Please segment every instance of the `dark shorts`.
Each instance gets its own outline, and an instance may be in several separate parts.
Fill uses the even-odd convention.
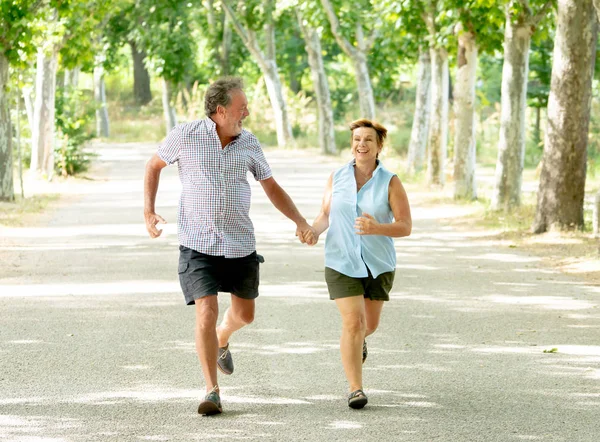
[[[222,256],[215,256],[204,254],[180,245],[180,254],[178,268],[180,283],[187,305],[195,305],[195,300],[206,296],[215,295],[219,292],[228,292],[244,299],[254,299],[258,296],[259,276],[259,265],[264,259],[255,252],[241,258],[226,258]]]
[[[363,278],[356,278],[345,275],[330,268],[325,267],[325,278],[330,296],[331,300],[348,297],[357,296],[363,296],[368,299],[376,301],[389,301],[389,293],[392,289],[395,273],[395,271],[388,272],[380,274],[377,278],[373,278],[369,270],[368,276]]]

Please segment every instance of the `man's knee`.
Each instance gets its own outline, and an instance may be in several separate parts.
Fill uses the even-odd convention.
[[[207,329],[215,329],[218,317],[218,304],[216,301],[216,296],[211,296],[209,297],[201,298],[196,300],[196,321],[197,325],[200,330]]]
[[[254,320],[254,309],[243,309],[245,310],[238,311],[236,317],[237,315],[237,320],[245,325],[247,325],[251,324]]]

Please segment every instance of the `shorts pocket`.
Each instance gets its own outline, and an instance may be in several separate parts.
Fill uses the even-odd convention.
[[[178,273],[181,274],[186,272],[189,266],[189,263],[187,262],[180,262],[178,266]]]

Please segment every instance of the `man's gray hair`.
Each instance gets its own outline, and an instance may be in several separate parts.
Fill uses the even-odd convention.
[[[205,99],[205,112],[207,116],[211,116],[217,112],[217,106],[221,105],[221,106],[225,107],[229,105],[231,101],[230,91],[238,89],[243,91],[243,80],[238,77],[228,77],[219,79],[210,85],[206,92]]]

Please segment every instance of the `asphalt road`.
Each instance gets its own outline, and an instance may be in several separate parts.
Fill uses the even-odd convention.
[[[255,323],[236,333],[230,344],[236,367],[234,375],[220,378],[224,414],[209,418],[196,415],[196,408],[205,390],[193,343],[194,310],[184,304],[177,280],[176,210],[179,188],[175,166],[164,170],[156,210],[169,221],[162,238],[149,240],[142,221],[142,183],[144,163],[156,146],[133,144],[99,146],[100,157],[91,179],[67,190],[70,195],[33,227],[0,228],[0,440],[21,441],[265,440],[280,441],[599,441],[600,432],[600,289],[542,266],[540,259],[475,232],[458,231],[438,220],[457,208],[420,205],[419,189],[409,189],[414,227],[411,237],[397,240],[398,269],[391,301],[384,308],[380,329],[369,340],[369,357],[365,366],[364,383],[370,402],[364,410],[350,410],[345,403],[346,385],[338,352],[340,322],[335,305],[329,301],[323,277],[323,244],[310,248],[296,242],[293,224],[273,209],[258,184],[253,182],[253,215],[259,251],[267,259],[261,268],[261,288]],[[267,151],[275,176],[310,221],[316,215],[327,176],[343,159],[325,159],[309,152]],[[220,294],[221,312],[229,304],[229,295]]]

